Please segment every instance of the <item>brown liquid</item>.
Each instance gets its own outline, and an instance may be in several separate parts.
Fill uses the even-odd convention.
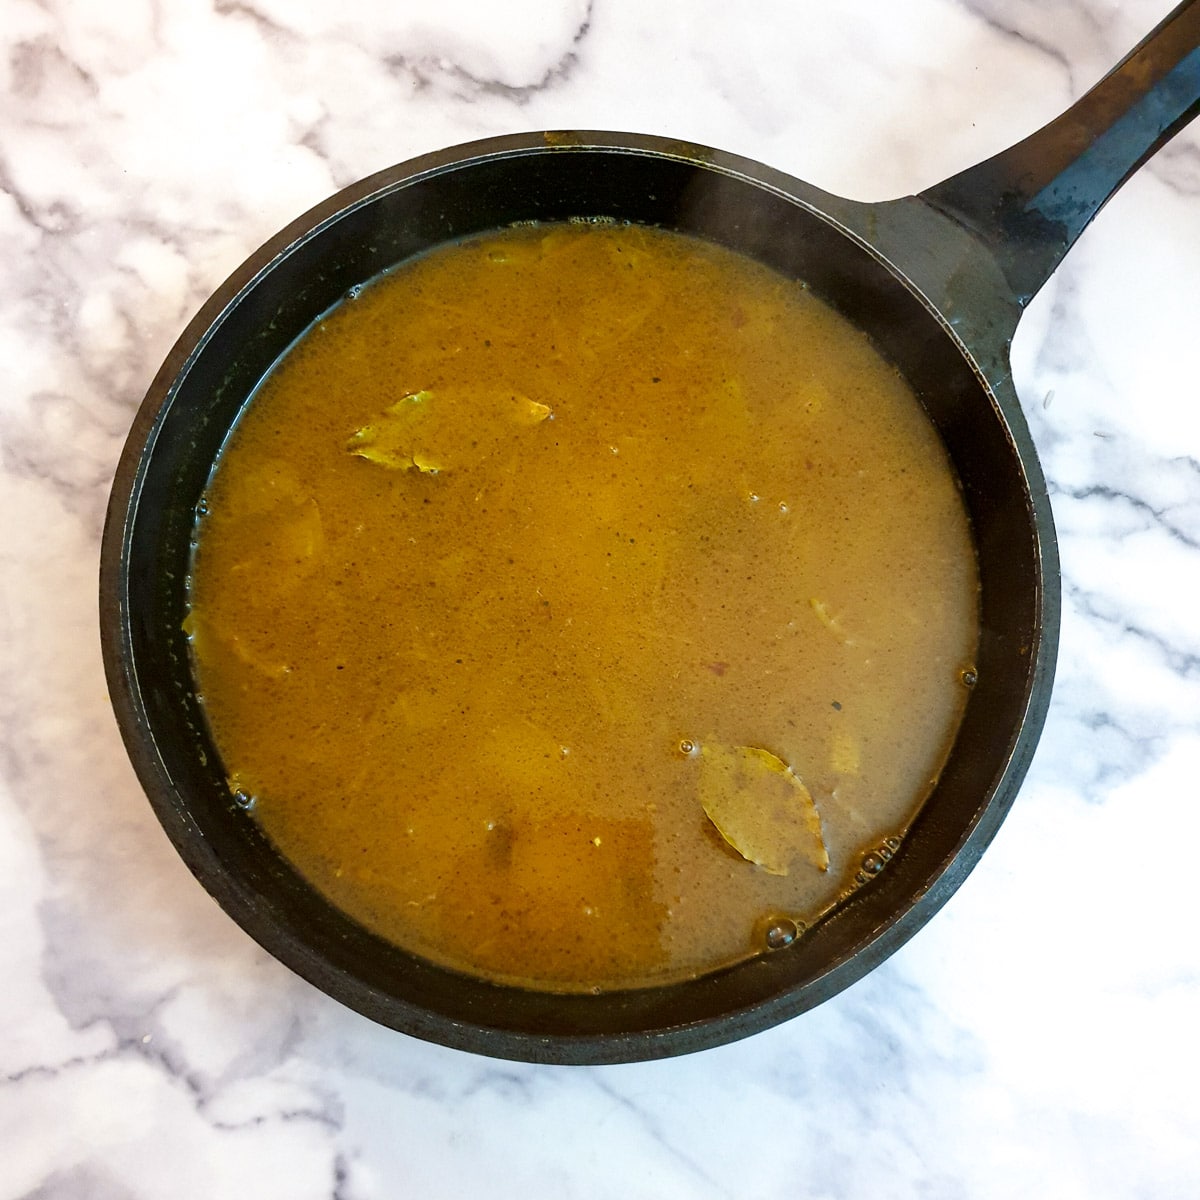
[[[797,285],[729,252],[689,238],[636,227],[569,225],[511,230],[433,253],[380,280],[316,325],[269,377],[232,434],[205,498],[188,620],[199,687],[226,770],[279,850],[324,894],[361,922],[407,948],[462,971],[564,991],[648,985],[691,976],[766,950],[766,929],[780,916],[809,923],[849,888],[866,852],[905,830],[939,771],[966,702],[960,675],[975,654],[978,586],[968,522],[942,447],[907,385],[855,329]],[[816,804],[829,866],[782,835],[769,870],[742,832],[725,841],[705,809],[716,788],[798,804],[805,794],[783,765],[804,783]]]

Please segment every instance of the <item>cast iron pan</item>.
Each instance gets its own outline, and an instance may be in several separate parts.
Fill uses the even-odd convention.
[[[656,137],[582,132],[504,136],[437,153],[376,174],[311,210],[260,249],[216,292],[185,331],[148,390],[116,473],[102,549],[100,609],[104,659],[113,704],[132,762],[164,828],[193,872],[233,918],[271,953],[320,989],[378,1022],[426,1039],[493,1056],[555,1063],[599,1063],[658,1058],[732,1041],[804,1012],[860,978],[908,939],[954,892],[995,834],[1027,769],[1048,705],[1059,624],[1059,583],[1055,539],[1045,485],[1011,382],[1007,351],[1022,309],[1111,192],[1200,107],[1200,6],[1185,2],[1117,68],[1063,116],[1019,145],[919,195],[869,206],[836,197],[749,160]],[[793,945],[682,985],[593,996],[557,996],[481,982],[433,966],[376,938],[325,902],[278,856],[232,799],[194,692],[182,622],[195,508],[215,457],[245,399],[286,346],[352,287],[435,245],[521,220],[551,221],[602,215],[685,231],[722,243],[798,278],[869,333],[912,383],[956,465],[976,537],[982,585],[982,629],[976,686],[941,781],[892,861]]]

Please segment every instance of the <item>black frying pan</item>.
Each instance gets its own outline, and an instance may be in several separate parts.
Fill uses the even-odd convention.
[[[99,614],[111,698],[130,756],[160,820],[188,866],[233,918],[269,951],[320,989],[379,1022],[427,1039],[495,1056],[566,1064],[658,1058],[730,1041],[792,1017],[854,982],[902,944],[947,900],[982,854],[1014,799],[1040,733],[1050,693],[1059,622],[1059,579],[1054,532],[1045,485],[1011,381],[1007,350],[1023,308],[1108,196],[1200,108],[1200,6],[1188,0],[1067,114],[1013,148],[915,197],[871,205],[849,202],[738,156],[652,137],[589,133],[523,134],[466,145],[380,172],[313,209],[261,248],[209,300],[168,355],[136,418],[115,478],[102,549]],[[558,996],[489,984],[437,968],[382,941],[327,904],[281,859],[233,800],[196,699],[182,625],[195,508],[215,457],[247,396],[287,346],[352,287],[435,245],[521,220],[601,215],[677,229],[722,243],[802,280],[866,331],[912,383],[954,461],[974,528],[981,574],[982,624],[977,683],[943,775],[899,851],[875,878],[865,864],[854,895],[788,947],[694,981],[652,989],[591,996]]]

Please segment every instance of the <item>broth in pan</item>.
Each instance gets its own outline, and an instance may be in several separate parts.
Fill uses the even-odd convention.
[[[187,620],[198,690],[232,786],[283,856],[346,913],[397,944],[458,971],[549,990],[580,991],[649,986],[702,974],[785,943],[886,862],[940,772],[965,706],[977,639],[978,583],[968,519],[944,450],[912,391],[862,334],[796,283],[718,246],[646,227],[582,223],[515,228],[436,250],[368,285],[314,325],[268,376],[228,439],[201,506]]]

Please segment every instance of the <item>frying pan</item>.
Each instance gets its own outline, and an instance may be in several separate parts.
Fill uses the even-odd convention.
[[[1024,307],[1109,195],[1200,108],[1200,6],[1188,0],[1068,112],[1020,144],[916,196],[870,205],[839,198],[745,158],[653,136],[583,132],[523,134],[471,143],[382,171],[315,207],[263,246],[203,305],[158,372],[133,425],[114,480],[102,548],[99,612],[110,696],[130,757],[159,819],[187,865],[230,915],[267,950],[323,991],[380,1023],[419,1037],[492,1056],[554,1063],[599,1063],[658,1058],[732,1041],[802,1013],[862,977],[913,935],[955,891],[996,833],[1026,772],[1048,706],[1059,625],[1059,579],[1055,537],[1045,484],[1011,380],[1008,348]],[[892,860],[866,859],[851,896],[789,946],[695,980],[656,988],[567,997],[493,984],[445,970],[382,941],[325,901],[278,855],[231,795],[196,696],[182,624],[196,507],[217,453],[248,396],[285,348],[352,288],[428,248],[517,221],[599,217],[653,224],[711,239],[801,280],[864,330],[912,384],[955,465],[974,532],[982,581],[978,680],[941,778]]]

